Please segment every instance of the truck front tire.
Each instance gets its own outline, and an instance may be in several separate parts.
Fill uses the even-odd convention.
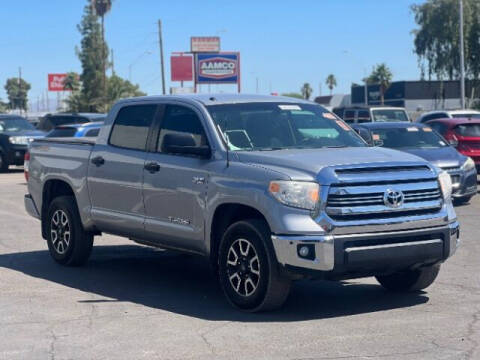
[[[50,254],[55,261],[63,265],[72,266],[79,266],[84,264],[90,256],[93,244],[93,235],[84,231],[78,211],[75,199],[71,196],[62,196],[54,199],[50,205],[47,218],[47,242]]]
[[[434,282],[440,270],[440,264],[430,266],[417,269],[392,274],[384,276],[376,276],[377,281],[387,290],[399,292],[409,292],[418,291],[426,288]]]
[[[222,238],[219,250],[218,267],[220,284],[227,298],[232,305],[244,311],[251,312],[256,312],[273,310],[282,306],[289,294],[291,280],[284,277],[278,272],[276,260],[271,246],[269,242],[270,232],[264,221],[256,219],[251,219],[237,222],[228,227]]]

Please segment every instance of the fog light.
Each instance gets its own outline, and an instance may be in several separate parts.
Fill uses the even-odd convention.
[[[304,246],[300,247],[299,251],[299,255],[302,257],[308,257],[308,256],[310,252],[310,250],[308,246]]]

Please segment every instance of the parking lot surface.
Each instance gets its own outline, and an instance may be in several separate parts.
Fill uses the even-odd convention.
[[[223,296],[205,261],[199,257],[166,252],[137,245],[127,240],[111,236],[97,237],[91,259],[84,268],[65,268],[54,263],[40,234],[40,223],[26,214],[23,205],[23,195],[27,191],[22,172],[0,174],[0,359],[311,359],[480,359],[480,195],[473,199],[470,205],[456,207],[461,225],[462,244],[455,256],[445,263],[436,282],[424,292],[413,294],[392,294],[385,291],[371,278],[343,282],[303,281],[295,283],[285,307],[279,311],[262,314],[245,314],[232,309]]]

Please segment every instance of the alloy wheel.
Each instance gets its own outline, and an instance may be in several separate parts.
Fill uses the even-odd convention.
[[[53,215],[51,221],[51,242],[55,250],[58,254],[63,255],[67,251],[70,244],[71,234],[71,230],[70,225],[67,214],[62,210],[56,210]]]
[[[238,239],[233,242],[228,251],[227,260],[227,273],[231,286],[236,292],[238,294],[245,297],[252,295],[258,287],[260,280],[260,267],[259,258],[256,250],[252,243],[245,239]]]

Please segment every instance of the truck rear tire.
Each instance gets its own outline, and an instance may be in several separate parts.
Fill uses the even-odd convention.
[[[384,276],[376,276],[377,281],[387,290],[399,292],[409,292],[418,291],[426,288],[434,282],[440,270],[440,264],[430,266],[412,270],[406,271]]]
[[[7,157],[5,154],[0,152],[0,173],[4,173],[8,171],[9,166],[8,162]]]
[[[235,307],[247,312],[257,312],[274,310],[281,307],[287,298],[290,290],[291,280],[281,275],[278,270],[278,265],[269,238],[271,234],[264,221],[256,219],[252,219],[237,222],[228,227],[222,238],[219,249],[218,266],[220,284],[229,302]]]
[[[93,244],[93,235],[85,232],[83,228],[75,199],[71,196],[62,196],[54,199],[50,205],[47,218],[47,242],[50,254],[57,263],[68,266],[79,266],[84,264],[90,256]]]

